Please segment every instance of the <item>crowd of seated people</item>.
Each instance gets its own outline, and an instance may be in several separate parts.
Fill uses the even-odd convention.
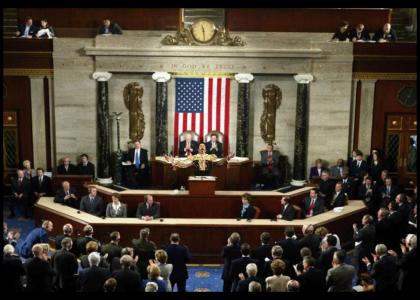
[[[349,30],[350,23],[346,21],[343,21],[339,28],[338,32],[335,32],[331,40],[336,42],[340,41],[353,42],[376,42],[380,43],[389,42],[393,42],[397,41],[397,36],[395,30],[392,29],[390,23],[385,23],[382,28],[377,30],[372,37],[369,33],[364,24],[360,23],[356,25],[356,27]]]

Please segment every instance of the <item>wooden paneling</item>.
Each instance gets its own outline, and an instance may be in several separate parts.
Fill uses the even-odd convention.
[[[4,82],[7,89],[7,95],[3,100],[3,110],[13,110],[17,112],[17,120],[19,135],[19,158],[20,162],[27,159],[33,162],[33,150],[32,127],[31,102],[30,81],[28,77],[4,77]]]
[[[52,56],[53,46],[52,40],[44,39],[39,40],[37,39],[25,39],[7,38],[3,40],[3,68],[12,69],[46,69],[53,70],[53,60]]]
[[[361,22],[365,24],[365,27],[372,32],[377,30],[390,20],[390,9],[318,9],[284,8],[226,8],[226,22],[227,28],[232,31],[261,31],[284,32],[334,32],[338,30],[340,23],[344,20],[349,21],[351,28]]]

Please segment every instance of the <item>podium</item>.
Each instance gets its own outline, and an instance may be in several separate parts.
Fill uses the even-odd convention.
[[[192,196],[213,196],[215,195],[216,183],[216,177],[210,176],[189,176],[188,181],[188,185],[189,195]]]

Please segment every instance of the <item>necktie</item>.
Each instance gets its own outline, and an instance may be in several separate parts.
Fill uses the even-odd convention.
[[[140,165],[140,161],[139,150],[136,150],[136,159],[135,157],[136,162],[135,164],[137,169],[138,169]]]
[[[39,180],[39,184],[42,184],[42,177],[40,175]]]
[[[315,199],[313,198],[312,197],[309,209],[309,213],[312,215],[315,204]]]
[[[360,166],[361,162],[359,160],[357,163],[358,168],[360,168]]]
[[[388,186],[387,189],[387,193],[389,196],[390,192],[390,186]]]
[[[339,167],[340,172],[340,176],[342,176],[342,167]]]

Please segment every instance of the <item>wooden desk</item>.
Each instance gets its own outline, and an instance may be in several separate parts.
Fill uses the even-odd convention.
[[[240,208],[242,204],[241,197],[245,191],[215,191],[215,196],[198,196],[190,195],[188,191],[166,190],[127,190],[119,192],[121,202],[127,204],[128,212],[128,216],[134,217],[138,203],[143,202],[144,195],[149,194],[153,195],[155,201],[160,202],[161,216],[165,218],[237,218],[240,212]],[[260,218],[265,218],[269,219],[274,217],[280,213],[281,205],[280,199],[284,196],[290,196],[292,203],[301,206],[302,200],[305,196],[309,195],[310,187],[306,187],[287,193],[283,193],[275,191],[247,191],[253,198],[253,204],[261,209],[261,213]],[[106,202],[111,202],[111,194],[117,191],[102,186],[96,185],[99,194],[103,197]]]
[[[146,221],[135,218],[112,218],[104,219],[82,212],[78,214],[76,209],[53,202],[53,197],[42,197],[35,206],[35,225],[39,226],[44,218],[53,221],[53,230],[51,237],[62,234],[62,226],[69,222],[74,226],[74,235],[80,235],[84,226],[89,223],[94,229],[94,237],[108,242],[110,233],[115,230],[121,233],[120,246],[131,246],[131,240],[138,237],[140,228],[148,227],[151,231],[150,239],[160,247],[169,243],[169,235],[173,232],[178,232],[181,237],[181,243],[188,246],[193,256],[193,263],[223,263],[221,252],[226,243],[227,237],[233,232],[238,232],[241,236],[241,241],[250,243],[253,248],[260,245],[259,235],[265,231],[271,233],[273,242],[284,238],[284,229],[288,226],[294,226],[299,237],[303,225],[313,224],[315,227],[324,226],[331,232],[338,234],[343,244],[352,240],[352,222],[359,222],[366,209],[362,201],[350,201],[343,211],[338,213],[331,211],[303,220],[286,221],[280,220],[274,221],[260,219],[251,221],[221,218],[222,219],[196,219],[164,218],[162,221],[158,220]]]

